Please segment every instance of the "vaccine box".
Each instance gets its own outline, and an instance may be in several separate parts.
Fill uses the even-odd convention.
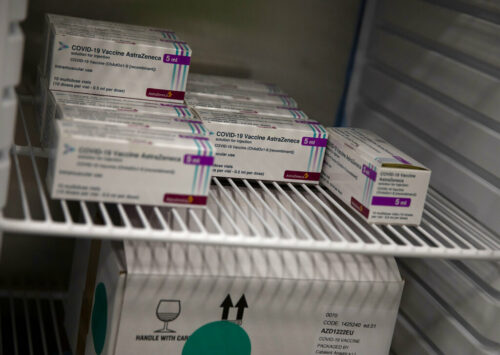
[[[39,115],[42,146],[46,143],[50,132],[51,120],[62,117],[61,108],[65,108],[70,112],[81,118],[85,114],[90,115],[89,119],[96,119],[95,115],[105,119],[103,111],[99,114],[98,110],[107,110],[108,117],[116,117],[123,122],[130,122],[140,125],[154,125],[154,122],[158,122],[163,126],[168,126],[169,122],[173,122],[172,118],[177,119],[178,125],[187,126],[181,123],[191,121],[194,127],[198,126],[194,117],[194,113],[186,106],[182,104],[178,105],[173,103],[153,102],[140,100],[101,96],[60,91],[49,91],[45,85],[41,87],[40,103],[41,107],[37,110]],[[184,130],[184,127],[179,127],[180,130]]]
[[[90,293],[93,297],[89,313],[81,312],[91,325],[80,330],[86,337],[85,354],[177,354],[190,355],[219,354],[258,355],[281,354],[297,355],[310,354],[359,354],[388,355],[403,286],[394,258],[359,256],[330,253],[193,245],[174,243],[148,243],[132,242],[122,245],[104,242],[94,263],[96,271]]]
[[[266,93],[284,94],[284,92],[275,84],[264,83],[251,79],[227,77],[223,76],[194,73],[190,73],[187,85],[188,91],[192,85],[202,85],[211,86],[219,88],[259,92]]]
[[[50,152],[47,179],[49,194],[53,199],[71,199],[106,202],[129,203],[160,206],[178,206],[201,207],[206,205],[211,176],[211,168],[214,163],[215,150],[207,137],[192,135],[187,133],[149,129],[142,127],[111,125],[69,120],[55,120]]]
[[[241,113],[253,116],[260,116],[258,115],[268,116],[285,117],[299,120],[309,118],[301,109],[281,105],[271,106],[254,102],[249,102],[230,100],[219,97],[217,98],[198,95],[188,92],[187,91],[185,103],[192,108],[208,109],[221,111]]]
[[[319,183],[324,154],[328,142],[326,129],[316,121],[310,120],[294,120],[277,117],[253,116],[245,114],[203,109],[194,109],[199,118],[209,132],[213,145],[217,148],[216,159],[213,172],[214,176],[289,182],[312,183]]]
[[[142,26],[104,21],[94,20],[76,17],[53,14],[47,14],[44,19],[43,41],[45,45],[40,61],[41,73],[45,76],[48,69],[48,58],[50,58],[48,44],[50,41],[51,26],[56,23],[63,26],[77,25],[78,27],[92,25],[96,31],[105,32],[118,32],[124,29],[141,33],[155,32],[160,33],[165,40],[180,41],[179,37],[173,30],[169,29]]]
[[[203,135],[207,132],[199,120],[193,117],[183,116],[175,117],[153,113],[143,111],[139,112],[125,108],[106,109],[81,106],[69,104],[59,104],[55,106],[50,106],[46,113],[49,121],[45,124],[42,139],[42,146],[47,146],[51,136],[53,126],[50,122],[50,118],[69,120],[90,121],[99,124],[107,124],[125,126],[131,126],[148,128],[171,131],[176,131]],[[55,112],[49,110],[54,108]],[[185,112],[189,111],[187,107]]]
[[[256,103],[261,105],[280,106],[296,108],[298,107],[297,102],[291,97],[285,94],[277,93],[266,93],[243,90],[200,84],[194,84],[192,83],[188,85],[188,90],[192,95],[201,96],[209,98],[215,98],[252,103]]]
[[[422,215],[431,174],[430,170],[370,131],[354,128],[328,128],[328,145],[325,156],[321,183],[327,187],[342,200],[370,223],[392,224],[419,225]]]
[[[57,90],[166,102],[183,102],[192,52],[187,43],[174,36],[169,36],[171,32],[145,27],[116,24],[106,24],[101,21],[69,18],[65,19],[52,15],[47,18],[47,47],[42,60],[42,74],[48,78],[50,90]]]

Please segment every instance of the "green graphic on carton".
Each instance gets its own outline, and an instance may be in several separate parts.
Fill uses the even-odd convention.
[[[243,328],[236,324],[229,321],[216,321],[204,325],[196,330],[188,339],[183,348],[182,355],[251,355],[251,345],[249,336]]]
[[[96,287],[94,297],[94,302],[91,319],[91,327],[92,335],[94,346],[95,353],[99,355],[102,353],[104,347],[106,335],[107,323],[107,295],[105,286],[103,283],[99,283]]]

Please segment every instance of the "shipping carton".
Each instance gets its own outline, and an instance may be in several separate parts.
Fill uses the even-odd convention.
[[[403,285],[394,258],[359,256],[328,253],[191,245],[172,243],[156,243],[130,242],[125,245],[125,259],[120,246],[111,247],[108,242],[103,244],[93,289],[94,297],[89,327],[84,330],[87,339],[86,354],[117,354],[222,354],[229,349],[231,354],[258,355],[281,354],[297,355],[312,354],[357,354],[386,355],[389,350]],[[126,259],[126,266],[120,263]]]

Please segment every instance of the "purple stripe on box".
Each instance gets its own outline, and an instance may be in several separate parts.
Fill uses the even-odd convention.
[[[181,91],[168,90],[152,88],[147,88],[146,92],[146,96],[149,97],[159,98],[164,99],[179,100],[183,100],[185,95],[185,92]]]
[[[184,164],[193,165],[195,165],[212,166],[214,162],[214,157],[212,156],[200,155],[196,155],[186,154],[184,157]]]
[[[409,198],[386,197],[384,196],[374,196],[372,199],[372,205],[377,206],[384,206],[405,207],[409,207],[411,203],[411,199]]]
[[[181,204],[192,205],[206,205],[207,200],[207,196],[192,195],[176,194],[164,194],[163,201],[165,203]]]
[[[366,165],[363,165],[362,170],[362,174],[366,176],[370,179],[374,181],[376,180],[377,175],[376,171],[372,169]]]
[[[292,107],[284,106],[276,106],[276,108],[280,109],[284,109],[294,111],[301,111],[301,109]]]
[[[399,156],[392,156],[396,159],[404,164],[411,165],[413,165],[410,162]]]
[[[322,138],[307,137],[303,137],[302,140],[301,145],[308,146],[322,147],[326,147],[328,142],[328,139]]]
[[[179,55],[168,54],[164,54],[163,58],[163,62],[165,63],[174,64],[186,65],[190,65],[190,61],[191,57],[187,56]],[[181,55],[183,53],[182,49],[181,51]]]

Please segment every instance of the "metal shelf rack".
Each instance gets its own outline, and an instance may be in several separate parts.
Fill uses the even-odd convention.
[[[71,354],[62,323],[63,310],[61,298],[57,295],[49,294],[19,293],[13,293],[0,295],[0,353],[5,354],[42,354],[46,355],[51,354]]]
[[[12,163],[8,201],[0,215],[0,230],[6,232],[72,237],[181,242],[249,247],[256,247],[416,257],[464,259],[500,259],[500,237],[488,230],[432,188],[428,194],[423,221],[419,227],[368,224],[322,186],[283,184],[270,182],[213,178],[207,209],[172,208],[59,200],[50,199],[46,191],[44,179],[48,153],[32,145],[34,121],[33,96],[21,97],[18,129],[24,130],[24,141],[11,149]]]

